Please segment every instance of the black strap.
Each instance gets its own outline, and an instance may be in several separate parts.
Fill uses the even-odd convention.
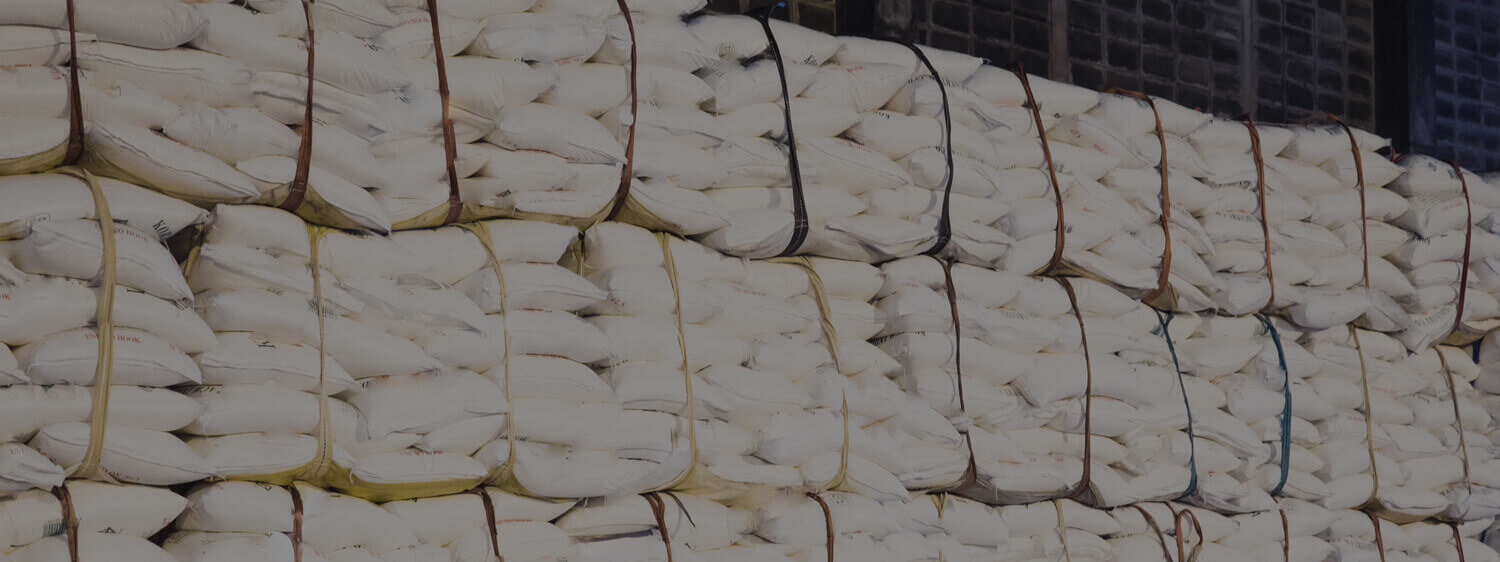
[[[784,125],[792,187],[794,220],[794,231],[788,244],[777,256],[790,256],[799,251],[804,244],[809,234],[810,226],[801,175],[790,104],[790,93],[786,76],[785,64],[777,41],[770,25],[770,16],[777,7],[785,6],[784,2],[779,2],[766,8],[758,17],[768,41],[768,49],[776,64],[781,87],[784,115]]]
[[[1172,358],[1183,400],[1187,417],[1186,433],[1189,439],[1190,451],[1190,464],[1191,476],[1189,484],[1185,491],[1176,499],[1181,500],[1192,496],[1198,490],[1198,477],[1196,461],[1196,439],[1194,429],[1194,420],[1188,395],[1186,391],[1184,374],[1181,370],[1179,358],[1175,350],[1175,345],[1170,335],[1169,326],[1174,317],[1171,313],[1164,313],[1159,309],[1152,307],[1158,318],[1160,327]]]
[[[944,191],[937,238],[933,246],[925,254],[933,256],[937,256],[945,249],[952,237],[951,204],[951,196],[955,175],[952,141],[952,125],[950,104],[944,83],[936,68],[916,44],[906,43],[918,59],[927,69],[938,86],[942,101],[945,167]]]

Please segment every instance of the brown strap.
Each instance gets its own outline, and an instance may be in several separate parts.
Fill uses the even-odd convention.
[[[1133,508],[1141,514],[1150,529],[1155,533],[1162,548],[1165,562],[1173,562],[1173,558],[1169,549],[1165,534],[1153,516],[1145,509],[1138,504],[1130,504],[1129,507]]]
[[[1027,96],[1026,107],[1030,108],[1039,137],[1044,158],[1055,198],[1056,211],[1055,245],[1053,254],[1046,266],[1038,273],[1043,274],[1051,273],[1062,265],[1065,242],[1065,231],[1066,227],[1063,197],[1049,143],[1039,107],[1029,83],[1029,79],[1022,64],[1018,64],[1016,73]]]
[[[1284,509],[1278,509],[1280,517],[1281,525],[1283,532],[1283,540],[1282,549],[1284,562],[1291,562],[1290,553],[1290,544],[1291,538],[1289,530],[1289,525],[1288,518]]]
[[[492,551],[499,562],[504,562],[504,557],[501,553],[498,541],[498,529],[496,519],[496,513],[493,500],[489,494],[485,492],[483,488],[473,488],[468,492],[478,496],[481,500]]]
[[[1380,559],[1382,562],[1386,561],[1384,544],[1380,521],[1376,515],[1372,512],[1366,512],[1366,514],[1371,521],[1374,528],[1374,536]]]
[[[1464,548],[1462,544],[1462,537],[1457,523],[1451,521],[1446,523],[1450,528],[1452,532],[1452,535],[1458,558],[1458,562],[1466,562],[1466,558]]]
[[[961,412],[966,413],[966,403],[962,367],[962,334],[956,290],[952,274],[952,262],[932,256],[934,260],[939,264],[943,272],[945,293],[948,300],[955,340],[954,347],[954,355],[956,390]],[[951,490],[958,491],[972,487],[977,481],[977,463],[974,455],[972,439],[966,423],[961,432],[965,440],[969,455],[966,469],[962,478]]]
[[[449,186],[448,211],[442,224],[447,225],[457,221],[460,216],[462,209],[456,165],[457,145],[450,109],[450,94],[445,59],[441,43],[441,35],[437,0],[427,0],[427,5],[434,43],[433,48],[436,61],[438,87],[441,103],[442,132],[444,143],[444,151],[447,179]]]
[[[312,152],[313,122],[313,108],[315,73],[315,27],[311,12],[312,0],[302,0],[302,6],[307,29],[307,48],[306,77],[307,83],[302,121],[299,130],[299,146],[296,159],[294,178],[288,187],[288,195],[278,208],[294,212],[304,201],[308,182]]]
[[[66,14],[69,36],[69,73],[70,77],[68,97],[69,103],[69,135],[65,154],[62,165],[66,166],[74,164],[81,158],[84,148],[84,122],[82,108],[76,25],[75,0],[66,0]]]
[[[1453,372],[1445,356],[1440,349],[1434,348],[1444,372],[1445,381],[1449,390],[1455,417],[1454,428],[1457,432],[1459,453],[1463,464],[1463,481],[1466,487],[1466,495],[1463,501],[1463,512],[1456,517],[1460,520],[1465,519],[1472,506],[1474,492],[1473,487],[1471,464],[1467,446],[1467,440],[1464,429],[1460,404]]]
[[[630,102],[630,122],[627,128],[627,142],[625,148],[625,159],[618,187],[605,220],[614,220],[626,205],[633,179],[633,164],[636,136],[636,124],[639,118],[637,37],[631,12],[625,0],[617,0],[622,16],[625,21],[631,42],[630,49],[630,71],[629,80]]]
[[[1368,240],[1368,218],[1365,180],[1362,163],[1362,155],[1352,130],[1341,118],[1331,114],[1327,116],[1341,127],[1345,132],[1350,142],[1351,151],[1356,172],[1357,186],[1360,198],[1361,220],[1360,224],[1363,259],[1363,285],[1367,291],[1370,287],[1370,274]]]
[[[292,544],[294,562],[301,562],[302,558],[303,527],[304,525],[304,506],[303,499],[299,490],[295,484],[288,486],[291,497],[293,508],[293,525],[290,537]]]
[[[1167,158],[1167,149],[1165,132],[1162,126],[1159,112],[1152,98],[1141,92],[1112,88],[1108,92],[1126,96],[1135,97],[1145,101],[1154,114],[1155,130],[1160,146],[1160,159],[1157,167],[1160,175],[1160,223],[1164,238],[1164,245],[1156,288],[1141,299],[1144,303],[1154,303],[1165,294],[1169,288],[1172,256],[1170,224],[1171,216],[1171,204],[1169,188],[1169,168]]]
[[[1465,201],[1467,216],[1465,224],[1465,240],[1461,266],[1461,274],[1458,281],[1457,309],[1455,313],[1455,319],[1450,334],[1458,331],[1462,326],[1464,309],[1466,304],[1467,282],[1471,252],[1473,225],[1473,209],[1468,186],[1462,170],[1457,161],[1452,161],[1451,165],[1458,176]]]
[[[1181,511],[1174,511],[1175,538],[1178,562],[1191,562],[1197,559],[1204,545],[1204,537],[1199,519],[1189,509],[1185,508]],[[1200,540],[1193,548],[1190,553],[1185,549],[1186,531],[1183,525],[1184,516],[1191,521],[1193,528]]]
[[[77,515],[70,491],[65,484],[53,488],[52,493],[60,503],[70,562],[80,562],[79,531]]]
[[[669,534],[665,521],[665,505],[658,492],[648,492],[643,495],[651,509],[666,550],[667,562],[673,562],[674,560]]]
[[[1076,293],[1070,281],[1066,278],[1054,278],[1058,283],[1062,285],[1069,299],[1075,316],[1080,325],[1080,334],[1082,350],[1084,355],[1086,370],[1086,382],[1084,400],[1084,448],[1082,474],[1080,481],[1077,485],[1066,497],[1076,499],[1087,493],[1091,485],[1092,437],[1092,418],[1091,414],[1093,378],[1091,361],[1084,320],[1078,304]]]
[[[1270,290],[1268,300],[1263,310],[1268,310],[1275,306],[1275,291],[1276,287],[1272,264],[1272,254],[1266,198],[1265,164],[1261,141],[1253,116],[1248,113],[1241,117],[1241,121],[1247,128],[1251,142],[1252,154],[1256,170],[1256,179],[1259,214],[1263,235],[1266,274]]]
[[[817,493],[810,492],[806,494],[820,506],[825,519],[826,537],[826,550],[827,562],[833,562],[835,559],[835,532],[831,514],[831,510],[826,501]]]
[[[1373,403],[1371,396],[1367,366],[1358,334],[1358,329],[1351,324],[1348,328],[1355,347],[1360,366],[1360,372],[1364,404],[1363,416],[1366,428],[1366,437],[1372,480],[1372,488],[1366,506],[1378,506],[1379,500],[1380,478],[1374,441]]]

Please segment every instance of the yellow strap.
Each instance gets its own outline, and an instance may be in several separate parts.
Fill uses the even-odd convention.
[[[809,278],[812,293],[820,315],[820,322],[823,335],[836,369],[842,373],[839,339],[832,317],[831,307],[826,286],[814,267],[811,259],[805,256],[782,257],[765,260],[773,263],[788,264],[801,268]]]
[[[1053,502],[1056,513],[1058,525],[1058,531],[1062,546],[1066,562],[1072,562],[1068,539],[1066,534],[1067,530],[1067,525],[1061,502],[1061,500],[1053,500]]]
[[[327,231],[325,228],[308,224],[306,228],[309,241],[311,268],[313,284],[313,307],[318,321],[318,341],[315,347],[319,353],[318,397],[319,401],[319,423],[316,437],[318,444],[316,456],[301,472],[299,478],[326,487],[330,476],[337,467],[333,458],[330,402],[326,373],[327,369],[327,354],[325,349],[326,335],[326,324],[324,315],[320,259],[320,241]]]
[[[1454,374],[1445,356],[1435,345],[1433,349],[1437,354],[1444,372],[1445,381],[1450,392],[1455,418],[1454,426],[1458,433],[1458,444],[1463,462],[1463,480],[1468,492],[1465,498],[1463,513],[1455,519],[1463,520],[1472,506],[1473,496],[1473,484],[1471,474],[1471,466],[1467,448],[1465,432],[1463,425],[1456,385],[1453,379]]]
[[[671,235],[663,232],[655,232],[663,255],[664,267],[668,274],[674,299],[674,314],[676,318],[679,348],[682,360],[681,365],[685,383],[687,416],[690,452],[690,461],[686,469],[669,483],[653,491],[657,491],[670,489],[688,480],[698,464],[699,452],[696,429],[696,400],[686,341],[679,277],[673,254],[670,248]]]
[[[766,260],[772,263],[787,264],[799,267],[808,276],[813,296],[820,315],[820,322],[825,343],[829,350],[836,372],[842,377],[841,358],[839,344],[839,337],[832,319],[831,307],[826,286],[814,266],[810,257],[803,256],[773,258]],[[850,452],[850,414],[846,393],[842,397],[841,413],[843,428],[843,439],[840,451],[840,464],[834,478],[817,489],[818,492],[837,489],[847,482],[848,459]]]
[[[96,219],[101,233],[102,270],[95,319],[98,344],[95,374],[93,379],[94,391],[90,414],[90,435],[83,459],[68,471],[69,476],[80,478],[100,478],[113,480],[100,469],[112,382],[114,337],[113,303],[117,282],[117,247],[113,220],[107,201],[95,176],[82,168],[68,167],[57,172],[82,180],[90,189],[96,211]]]
[[[1360,372],[1364,402],[1364,416],[1367,433],[1367,449],[1371,466],[1372,484],[1371,496],[1365,505],[1374,505],[1378,503],[1379,488],[1380,482],[1373,439],[1373,421],[1372,404],[1365,358],[1364,357],[1357,330],[1353,325],[1349,325],[1349,330],[1352,337],[1360,364]]]
[[[514,469],[517,437],[515,420],[516,414],[512,396],[510,370],[511,344],[509,326],[512,319],[508,315],[506,298],[507,292],[505,280],[499,260],[493,246],[493,239],[485,221],[458,225],[473,234],[479,240],[485,251],[490,265],[496,276],[500,297],[501,314],[504,319],[502,333],[504,347],[502,384],[508,413],[507,430],[508,454],[505,463],[500,467],[486,480],[496,480]]]

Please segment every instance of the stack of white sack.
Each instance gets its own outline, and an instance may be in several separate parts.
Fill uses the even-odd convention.
[[[1209,120],[1210,116],[1163,99],[1106,93],[1095,107],[1082,114],[1067,117],[1049,130],[1050,139],[1105,154],[1117,164],[1100,178],[1075,177],[1075,189],[1064,195],[1081,213],[1086,230],[1071,230],[1066,235],[1082,238],[1088,251],[1066,255],[1075,269],[1165,308],[1187,311],[1216,309],[1217,281],[1206,261],[1214,252],[1214,239],[1196,217],[1215,202],[1214,190],[1200,180],[1210,174],[1195,148],[1183,139]]]
[[[898,509],[902,530],[899,534],[888,536],[884,542],[895,551],[907,555],[896,560],[927,560],[968,561],[991,560],[1007,553],[1011,542],[1007,525],[995,508],[947,492],[916,496],[899,506],[888,506],[888,509]]]
[[[1189,499],[1195,503],[1224,513],[1250,513],[1276,509],[1274,496],[1319,503],[1329,497],[1328,486],[1316,475],[1323,467],[1323,460],[1313,452],[1322,442],[1315,423],[1333,414],[1307,380],[1321,371],[1322,362],[1297,343],[1300,331],[1279,318],[1207,316],[1198,317],[1178,315],[1169,326],[1183,371],[1189,375],[1194,439],[1190,444],[1184,435],[1175,436],[1167,451],[1197,467],[1196,493]],[[1197,381],[1209,382],[1213,388],[1202,388]],[[1288,405],[1288,380],[1293,398]]]
[[[1269,515],[1276,520],[1275,535],[1262,535],[1271,528],[1258,529],[1252,545],[1242,534],[1249,531],[1242,526],[1242,520],[1179,504],[1159,503],[1144,503],[1112,509],[1108,513],[1117,523],[1119,530],[1107,537],[1116,562],[1143,562],[1164,559],[1209,560],[1231,562],[1256,562],[1262,559],[1252,551],[1268,542],[1279,542],[1282,537],[1279,518],[1274,512]],[[1276,561],[1281,561],[1281,550],[1278,544],[1275,548]],[[1178,535],[1181,535],[1182,557],[1178,557]],[[1304,555],[1303,559],[1321,562],[1322,559]],[[1237,547],[1236,542],[1245,544]]]
[[[494,553],[497,543],[504,560],[543,562],[570,560],[575,546],[566,534],[550,523],[574,506],[575,500],[548,500],[512,494],[493,487],[486,487],[469,493],[387,502],[380,507],[393,514],[413,532],[424,548],[440,547],[450,553],[452,562],[496,562],[501,559]],[[436,560],[449,561],[448,557],[436,555]],[[488,498],[488,502],[479,495],[481,491]]]
[[[899,501],[884,503],[859,494],[838,491],[821,493],[816,500],[800,493],[791,493],[764,498],[754,506],[755,523],[754,536],[742,540],[738,548],[757,552],[758,557],[774,553],[774,559],[804,562],[829,562],[829,548],[833,550],[834,560],[868,560],[884,562],[919,560],[964,560],[962,547],[940,534],[926,536],[912,527],[930,527],[936,523],[930,516],[925,522],[910,512],[909,506],[933,501],[927,496],[918,496],[909,502]],[[989,510],[976,505],[976,514],[981,515]]]
[[[995,508],[1010,534],[996,549],[996,553],[987,557],[974,557],[978,560],[994,559],[1024,562],[1039,562],[1070,559],[1074,561],[1103,562],[1115,560],[1115,549],[1105,537],[1122,534],[1123,528],[1109,511],[1089,507],[1070,500],[1057,500],[1024,505],[1014,505]]]
[[[438,26],[450,94],[445,112],[427,3],[402,0],[312,7],[316,53],[311,124],[306,123],[308,27],[301,3],[287,0],[251,0],[244,5],[166,0],[85,3],[78,8],[80,82],[90,149],[84,165],[104,175],[134,181],[196,203],[249,202],[290,206],[309,221],[334,227],[380,230],[438,225],[454,210],[463,218],[518,217],[585,223],[608,212],[628,155],[597,116],[620,103],[629,91],[624,79],[633,41],[616,3],[574,1],[441,3]],[[0,47],[8,96],[0,108],[8,134],[0,171],[15,173],[48,169],[61,159],[67,139],[68,74],[67,20],[60,8],[42,0],[27,0],[0,10],[7,39]],[[687,55],[676,47],[693,36],[677,18],[702,6],[699,2],[645,2],[635,8],[642,34],[640,105],[694,105],[709,96],[707,86],[688,73],[713,57],[700,46]],[[701,230],[722,225],[722,217],[692,216],[682,195],[636,182],[644,207]],[[300,129],[312,128],[313,138],[308,193],[291,193]],[[451,118],[458,208],[451,208],[444,128],[444,114]]]
[[[714,89],[714,98],[703,106],[716,114],[732,138],[716,151],[724,172],[708,194],[727,212],[730,224],[702,238],[707,245],[734,255],[761,257],[799,253],[875,262],[925,251],[936,241],[948,169],[942,95],[930,69],[906,45],[860,38],[835,38],[774,20],[769,23],[779,49],[770,49],[766,29],[753,17],[715,15],[695,19],[690,29],[717,48],[723,59],[700,73]],[[952,107],[953,197],[953,234],[946,253],[972,263],[993,264],[1001,257],[1011,240],[992,226],[1007,210],[998,189],[1000,159],[992,142],[979,134],[958,106],[974,109],[986,104],[960,84],[981,66],[980,58],[925,47],[921,50],[944,81]],[[808,223],[806,232],[797,232],[794,190],[801,184]],[[796,150],[797,168],[791,167],[790,149]]]
[[[1412,318],[1410,326],[1398,336],[1409,349],[1418,350],[1440,342],[1457,346],[1472,343],[1500,325],[1500,306],[1491,292],[1496,290],[1497,280],[1490,262],[1500,256],[1500,236],[1487,227],[1494,224],[1489,211],[1500,207],[1500,191],[1474,173],[1428,156],[1410,155],[1400,162],[1404,172],[1389,188],[1407,200],[1407,210],[1391,222],[1410,234],[1390,257],[1406,276],[1414,290],[1400,301]],[[1464,308],[1461,319],[1454,313],[1461,304]]]
[[[930,486],[947,457],[934,459],[927,444],[937,441],[949,447],[959,439],[940,415],[905,394],[887,376],[900,365],[865,340],[883,328],[882,315],[868,303],[882,282],[878,270],[866,264],[823,259],[776,263],[731,259],[694,243],[620,223],[604,222],[586,232],[580,269],[609,296],[585,311],[616,347],[615,360],[599,362],[629,421],[646,428],[629,434],[643,458],[662,464],[654,482],[642,490],[675,488],[725,499],[758,487],[824,489],[831,486],[866,494],[883,501],[907,499],[907,490]]]
[[[1386,187],[1401,175],[1401,167],[1375,151],[1388,145],[1388,140],[1362,130],[1332,124],[1288,127],[1292,136],[1277,156],[1270,153],[1271,143],[1263,145],[1268,190],[1275,189],[1302,198],[1302,206],[1289,199],[1277,204],[1288,208],[1282,219],[1273,219],[1272,251],[1278,301],[1291,300],[1280,312],[1299,326],[1309,329],[1324,329],[1352,323],[1377,332],[1397,333],[1411,326],[1412,319],[1396,300],[1412,296],[1412,284],[1405,279],[1399,253],[1409,236],[1393,223],[1408,210],[1407,201]],[[1267,136],[1280,144],[1283,133]],[[1246,163],[1240,158],[1237,167],[1244,171]],[[1282,291],[1290,293],[1286,300],[1279,296]]]
[[[1384,560],[1388,561],[1417,562],[1454,561],[1457,557],[1437,558],[1424,553],[1425,545],[1416,541],[1412,535],[1408,534],[1403,526],[1384,519],[1374,518],[1366,512],[1352,509],[1331,510],[1332,519],[1327,529],[1318,536],[1334,549],[1326,559],[1332,562],[1359,562]],[[1475,544],[1476,554],[1490,550]]]
[[[1236,527],[1230,535],[1218,540],[1219,544],[1242,553],[1255,562],[1324,562],[1334,548],[1319,536],[1329,528],[1338,512],[1329,510],[1311,502],[1287,498],[1279,500],[1274,510],[1233,516]],[[1208,520],[1204,518],[1206,533]]]
[[[1088,503],[1105,506],[1175,498],[1187,491],[1191,478],[1186,455],[1170,456],[1171,436],[1188,425],[1183,391],[1173,367],[1167,343],[1159,334],[1160,319],[1146,306],[1095,280],[1069,279],[1077,296],[1077,311],[1059,280],[1027,277],[958,264],[951,271],[956,304],[949,302],[943,267],[931,257],[912,257],[885,264],[886,281],[878,305],[890,321],[878,344],[904,365],[897,378],[903,387],[952,419],[956,428],[968,430],[977,473],[963,474],[970,454],[962,448],[953,460],[954,478],[940,485],[958,487],[957,493],[992,504],[1024,503],[1067,496],[1086,479]],[[1087,330],[1087,354],[1082,344],[1078,318],[1080,312]],[[955,338],[953,312],[956,306],[962,338]],[[959,399],[956,377],[963,375],[963,401]],[[1092,462],[1086,478],[1084,467],[1086,453]],[[1087,448],[1083,437],[1087,429],[1093,433]]]
[[[86,173],[69,172],[0,177],[0,190],[5,193],[0,222],[0,349],[0,443],[6,443],[0,489],[8,493],[33,487],[48,488],[61,484],[65,467],[67,476],[154,485],[180,484],[216,475],[214,467],[170,432],[190,425],[200,412],[197,402],[167,387],[199,383],[202,374],[190,356],[214,347],[213,332],[192,310],[193,295],[163,239],[207,217],[200,209],[133,185],[99,178],[99,195],[108,207],[97,209]],[[100,216],[111,217],[108,241],[101,235]],[[111,346],[101,345],[99,333],[112,330]],[[45,458],[17,443],[26,441]],[[97,386],[108,380],[108,391]]]
[[[421,246],[411,249],[381,236],[355,234],[312,227],[288,212],[266,207],[220,205],[184,267],[204,321],[217,333],[217,345],[197,357],[204,385],[189,392],[202,406],[202,413],[182,431],[222,477],[282,484],[301,479],[365,497],[386,499],[451,493],[470,488],[490,474],[490,466],[470,456],[497,437],[505,425],[507,405],[501,384],[449,354],[477,351],[447,338],[470,335],[483,341],[498,329],[479,304],[448,284],[459,264],[483,268],[483,253],[435,271],[427,260],[463,246],[445,241],[437,249]],[[561,274],[516,285],[565,300],[592,302],[598,292],[580,280],[569,286],[565,271]],[[525,249],[556,260],[567,244],[547,244],[543,238]],[[478,279],[467,288],[480,298],[488,287]],[[543,223],[503,223],[559,228]]]
[[[1469,183],[1471,201],[1489,209],[1489,214],[1478,219],[1478,227],[1489,234],[1500,235],[1500,215],[1496,215],[1500,208],[1500,171],[1482,174],[1483,184]],[[1492,298],[1500,302],[1500,259],[1471,260],[1471,287],[1489,293]]]
[[[188,507],[174,523],[174,531],[163,540],[163,548],[179,562],[212,562],[228,560],[300,560],[316,562],[451,562],[453,554],[439,546],[424,544],[403,519],[363,499],[337,494],[300,482],[290,488],[257,483],[232,481],[198,485],[187,494]],[[439,521],[461,520],[466,516],[482,526],[483,514],[447,513]]]
[[[666,492],[650,500],[645,496],[631,495],[586,500],[558,519],[555,526],[576,542],[566,561],[571,562],[610,562],[618,560],[657,562],[676,560],[699,562],[752,562],[787,560],[782,552],[759,547],[740,545],[752,528],[752,514],[747,510],[725,506],[703,497],[685,493]],[[659,499],[660,520],[651,505]],[[663,539],[663,532],[670,541],[670,548]],[[512,560],[510,552],[506,552],[506,560]]]
[[[1391,336],[1361,329],[1338,328],[1308,333],[1302,344],[1322,361],[1322,369],[1307,381],[1317,394],[1293,389],[1292,404],[1318,400],[1331,409],[1330,415],[1316,422],[1322,442],[1314,450],[1324,463],[1318,474],[1328,484],[1329,496],[1321,503],[1331,510],[1373,505],[1387,518],[1405,522],[1433,516],[1486,518],[1495,515],[1493,493],[1482,486],[1491,480],[1486,465],[1471,465],[1472,471],[1466,471],[1464,459],[1471,452],[1482,460],[1482,449],[1461,451],[1454,414],[1463,411],[1463,427],[1479,442],[1492,420],[1477,404],[1472,391],[1460,393],[1457,411],[1452,398],[1457,384],[1465,387],[1478,370],[1456,349],[1444,347],[1409,356],[1402,344]],[[1438,355],[1440,349],[1451,366],[1454,386],[1444,379],[1450,375]],[[1467,472],[1482,485],[1470,489],[1464,477]]]
[[[1438,521],[1429,521],[1410,523],[1402,526],[1403,531],[1413,540],[1419,544],[1423,554],[1435,562],[1458,562],[1462,561],[1491,562],[1500,561],[1500,554],[1491,547],[1482,542],[1484,534],[1490,527],[1494,520],[1486,519],[1467,522],[1455,527]],[[1455,538],[1460,542],[1456,545]]]
[[[623,408],[625,400],[589,366],[614,361],[615,343],[594,325],[574,315],[600,303],[608,294],[576,273],[557,264],[579,239],[574,227],[527,221],[484,221],[468,229],[452,226],[429,231],[399,232],[391,239],[421,258],[437,282],[448,283],[467,296],[483,315],[486,330],[446,329],[429,332],[416,341],[430,354],[441,361],[482,374],[502,389],[497,403],[509,411],[508,423],[475,455],[490,470],[490,481],[518,493],[542,497],[581,498],[640,492],[649,489],[670,445],[671,417],[634,416]]]
[[[67,484],[69,506],[65,508],[58,495],[42,490],[30,490],[0,500],[0,558],[9,562],[49,562],[69,560],[69,533],[76,534],[79,560],[111,560],[123,562],[173,562],[173,557],[148,541],[181,513],[187,503],[184,498],[166,489],[135,485],[110,484],[87,481],[74,481]]]

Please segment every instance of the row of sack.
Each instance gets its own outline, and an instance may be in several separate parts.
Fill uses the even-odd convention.
[[[287,204],[313,223],[375,231],[437,225],[456,210],[460,219],[520,217],[587,225],[607,216],[686,236],[733,256],[801,254],[877,263],[934,249],[958,261],[1024,274],[1065,271],[1094,277],[1167,309],[1226,313],[1279,312],[1310,330],[1351,323],[1396,336],[1414,352],[1439,341],[1467,344],[1495,327],[1500,316],[1499,223],[1500,189],[1478,175],[1419,154],[1391,160],[1378,152],[1388,141],[1341,125],[1237,124],[1160,99],[1094,91],[1000,70],[964,54],[854,37],[835,37],[773,19],[766,27],[750,16],[693,15],[702,2],[647,1],[621,4],[604,0],[426,3],[409,0],[340,0],[312,8],[320,63],[309,81],[306,16],[297,2],[185,3],[178,0],[78,1],[79,65],[89,169],[194,202]],[[25,0],[0,11],[3,104],[6,174],[53,166],[69,139],[67,16],[58,0]],[[309,196],[291,195],[299,130],[312,132]],[[436,44],[442,47],[454,146],[445,146]],[[308,82],[312,82],[312,121],[304,123]]]
[[[0,398],[8,470],[0,475],[7,491],[54,487],[93,456],[98,469],[126,482],[168,486],[216,477],[284,484],[300,477],[372,500],[442,495],[489,481],[542,497],[589,498],[673,488],[729,500],[767,489],[839,489],[890,502],[967,482],[959,493],[994,505],[1067,497],[1083,481],[1090,504],[1109,507],[1179,498],[1224,513],[1265,512],[1282,496],[1343,510],[1374,503],[1394,519],[1488,519],[1500,512],[1500,474],[1491,401],[1478,394],[1498,383],[1456,347],[1410,354],[1389,335],[1347,327],[1304,332],[1282,319],[1160,314],[1101,282],[1030,277],[921,257],[876,266],[825,259],[773,261],[732,259],[695,243],[608,221],[584,232],[545,222],[501,221],[375,236],[320,230],[283,211],[258,206],[219,206],[184,266],[138,225],[187,225],[204,218],[194,208],[118,182],[99,181],[116,233],[115,370],[100,408],[95,279],[103,254],[84,179],[59,173],[3,180],[47,186],[62,201],[48,220],[19,222],[0,314],[0,340],[16,349]]]
[[[1179,504],[1150,502],[1102,511],[1067,500],[994,508],[946,494],[922,495],[906,501],[879,502],[856,494],[833,492],[814,497],[786,495],[727,505],[687,493],[568,501],[538,500],[487,487],[461,494],[378,504],[300,484],[282,487],[233,482],[197,485],[182,495],[161,488],[72,481],[63,496],[36,490],[0,501],[2,561],[47,562],[69,559],[68,540],[77,541],[79,561],[209,562],[222,560],[408,562],[539,562],[627,560],[642,561],[766,562],[848,560],[888,562],[963,561],[1030,561],[1153,562],[1159,560],[1212,560],[1217,562],[1496,561],[1500,556],[1485,540],[1490,522],[1450,525],[1427,521],[1398,525],[1355,510],[1328,510],[1290,499],[1273,511],[1229,517]]]

